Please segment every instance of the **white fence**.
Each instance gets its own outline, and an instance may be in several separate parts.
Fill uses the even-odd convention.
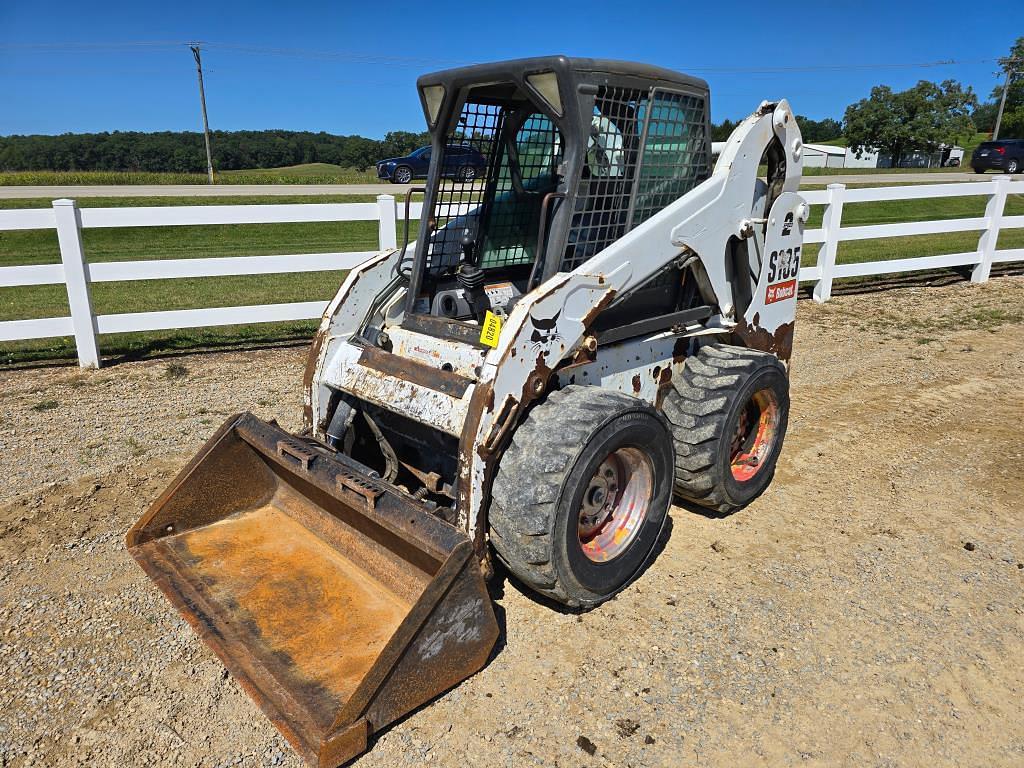
[[[89,284],[96,282],[348,270],[376,252],[358,252],[88,263],[82,244],[82,228],[309,222],[378,221],[380,249],[397,247],[397,203],[392,195],[379,195],[376,203],[274,205],[229,205],[79,209],[72,199],[55,200],[51,209],[0,210],[0,230],[57,229],[61,264],[0,267],[0,287],[66,284],[71,316],[0,322],[0,342],[74,335],[81,367],[99,367],[98,334],[294,320],[319,318],[327,304],[322,301],[101,315],[93,313]],[[838,184],[800,194],[812,205],[825,205],[822,228],[805,231],[804,245],[820,243],[816,265],[800,269],[800,281],[815,281],[813,296],[820,303],[829,299],[834,279],[967,265],[974,265],[972,281],[985,282],[993,263],[1024,260],[1024,248],[996,250],[1000,230],[1024,226],[1024,216],[1003,216],[1007,194],[1024,194],[1024,182],[1001,176],[982,182],[854,189]],[[984,217],[847,227],[840,226],[844,203],[986,195],[988,199]],[[962,231],[981,231],[976,249],[965,253],[851,264],[835,264],[839,241],[897,237]],[[422,205],[413,204],[410,216],[419,218]]]
[[[88,263],[82,242],[81,229],[92,228],[367,221],[379,221],[379,249],[395,248],[397,244],[396,200],[390,195],[379,195],[376,203],[273,205],[226,205],[79,209],[73,199],[55,200],[51,209],[0,210],[0,230],[57,229],[61,264],[0,267],[0,287],[66,284],[71,316],[0,322],[0,342],[74,335],[81,367],[100,367],[97,334],[311,319],[320,318],[327,304],[323,301],[100,315],[93,313],[89,284],[99,282],[327,271],[349,269],[374,255],[378,251]],[[411,216],[419,217],[422,203],[411,205]]]
[[[1024,227],[1024,215],[1003,216],[1007,194],[1024,194],[1024,181],[1013,181],[1007,176],[995,176],[992,181],[850,189],[841,184],[829,184],[825,190],[801,191],[801,196],[811,205],[825,205],[822,228],[804,231],[804,245],[821,243],[816,265],[800,268],[799,281],[814,281],[813,298],[822,303],[830,298],[833,280],[844,278],[973,265],[971,282],[985,282],[994,263],[1024,260],[1024,248],[997,250],[998,235],[1004,229]],[[983,195],[988,198],[984,216],[977,217],[845,227],[841,225],[844,204],[878,201],[948,198]],[[836,264],[838,244],[843,241],[900,237],[969,231],[980,231],[977,247],[971,251],[933,256],[844,264]]]

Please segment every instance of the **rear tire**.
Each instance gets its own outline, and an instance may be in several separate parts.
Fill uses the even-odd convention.
[[[1019,169],[1019,165],[1016,159],[1011,159],[1007,166],[1007,173],[1012,175],[1017,173]]]
[[[720,343],[702,347],[698,353],[687,360],[681,378],[677,376],[663,402],[663,411],[672,427],[676,453],[675,490],[679,497],[721,513],[732,512],[746,505],[763,492],[771,481],[787,429],[789,406],[789,390],[786,370],[775,355]]]
[[[476,177],[476,170],[471,166],[464,166],[459,170],[458,177],[459,181],[463,183],[470,183],[474,181]]]
[[[665,419],[646,403],[623,393],[592,387],[570,386],[550,394],[545,402],[535,406],[514,434],[495,475],[489,517],[491,542],[498,557],[515,576],[543,595],[571,607],[591,607],[605,601],[629,584],[643,569],[653,553],[671,502],[673,462],[671,434]]]
[[[973,169],[974,173],[979,174],[983,174],[985,171],[985,169],[974,167]]]

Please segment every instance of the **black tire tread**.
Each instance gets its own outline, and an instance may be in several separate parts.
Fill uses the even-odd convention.
[[[534,590],[570,607],[580,607],[590,602],[568,592],[559,581],[551,559],[553,522],[563,485],[583,446],[609,420],[626,408],[645,406],[642,402],[626,394],[597,387],[572,385],[550,393],[545,401],[535,407],[515,432],[501,460],[493,482],[489,515],[490,536],[495,552],[508,569]]]
[[[725,495],[715,471],[719,441],[727,438],[724,433],[729,410],[735,396],[746,380],[762,367],[774,366],[786,373],[781,363],[774,355],[746,348],[722,344],[705,345],[687,360],[681,376],[673,378],[673,385],[662,404],[663,412],[671,427],[676,455],[675,474],[675,491],[677,496],[720,513],[730,513],[739,507]]]

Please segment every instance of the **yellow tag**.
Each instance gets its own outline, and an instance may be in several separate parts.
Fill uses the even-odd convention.
[[[493,348],[497,346],[502,324],[501,318],[487,310],[484,320],[482,330],[480,337],[480,342],[485,345]]]

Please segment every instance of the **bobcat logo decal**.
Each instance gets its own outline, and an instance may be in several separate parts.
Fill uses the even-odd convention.
[[[556,342],[562,338],[556,329],[558,319],[560,315],[560,310],[551,319],[538,319],[531,316],[530,319],[534,329],[531,336],[531,345],[535,351],[539,351],[544,347]]]

